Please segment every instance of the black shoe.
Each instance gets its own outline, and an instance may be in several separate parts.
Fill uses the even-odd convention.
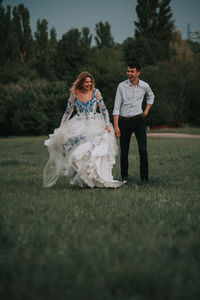
[[[128,175],[124,175],[124,177],[122,174],[121,179],[122,177],[122,181],[124,181],[128,182],[129,178]]]

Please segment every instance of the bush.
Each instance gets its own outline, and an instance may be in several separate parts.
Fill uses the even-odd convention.
[[[189,125],[200,126],[200,119],[199,115],[200,107],[200,101],[199,97],[200,93],[200,87],[196,78],[199,78],[200,74],[200,55],[196,54],[192,60],[185,61],[179,60],[172,60],[169,62],[165,62],[161,63],[156,66],[151,66],[145,67],[141,74],[141,78],[148,82],[155,94],[155,101],[148,119],[149,125],[152,126],[160,125],[181,126]]]
[[[0,84],[5,85],[12,83],[17,83],[18,81],[26,79],[26,81],[32,81],[37,79],[37,73],[35,69],[33,68],[31,64],[24,64],[17,62],[7,62],[5,65],[0,67]]]
[[[91,55],[88,69],[93,75],[95,80],[96,86],[101,92],[109,112],[111,121],[112,121],[112,114],[117,86],[120,82],[126,79],[126,65],[124,61],[123,50],[116,48],[106,48],[106,47],[99,50],[95,49]]]
[[[29,67],[24,65],[19,68],[17,72],[14,66],[12,75],[10,75],[11,65],[8,69],[6,75],[13,77],[14,82],[7,85],[3,84],[0,85],[0,135],[4,136],[13,135],[38,135],[51,133],[54,128],[58,127],[67,103],[69,92],[72,82],[57,81],[35,80],[35,70],[28,72]],[[146,66],[142,68],[141,79],[147,81],[155,94],[155,102],[147,119],[147,123],[150,127],[162,125],[175,126],[183,126],[187,125],[196,126],[200,126],[200,117],[199,113],[200,109],[200,87],[198,81],[200,74],[200,53],[192,54],[184,59],[178,55],[168,62],[161,62],[154,65]],[[126,65],[124,59],[124,55],[121,47],[116,46],[113,48],[92,49],[86,70],[92,73],[96,83],[96,87],[100,89],[110,114],[111,122],[116,89],[119,82],[123,81],[126,77]],[[26,81],[21,78],[27,77]]]
[[[45,134],[51,132],[54,128],[59,126],[61,118],[65,108],[67,100],[67,88],[65,82],[53,82],[49,83],[44,80],[36,80],[38,81],[31,82],[23,81],[17,84],[11,84],[7,86],[1,86],[0,93],[0,103],[2,108],[0,115],[0,134],[4,136],[13,135],[36,135]]]

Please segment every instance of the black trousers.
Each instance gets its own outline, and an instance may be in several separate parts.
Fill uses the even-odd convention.
[[[120,151],[121,149],[120,155],[121,173],[122,179],[124,176],[128,176],[128,155],[130,142],[133,131],[135,134],[138,146],[140,159],[140,177],[142,181],[148,180],[148,162],[147,147],[147,143],[146,126],[144,118],[141,116],[136,119],[127,118],[120,118],[119,116],[119,126],[121,134],[120,139]]]

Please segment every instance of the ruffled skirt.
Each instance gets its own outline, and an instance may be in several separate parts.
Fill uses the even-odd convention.
[[[117,154],[117,145],[112,124],[110,124],[111,131],[109,134],[105,127],[105,122],[101,114],[98,113],[91,117],[83,117],[76,115],[71,119],[66,121],[62,127],[55,129],[53,134],[51,134],[49,139],[44,142],[48,149],[50,157],[44,170],[43,175],[43,181],[44,187],[50,187],[54,185],[59,177],[62,175],[70,177],[70,183],[78,185],[83,187],[87,186],[92,188],[97,187],[109,187],[116,188],[121,186],[125,183],[113,179],[112,172],[113,165],[115,164],[115,157]]]

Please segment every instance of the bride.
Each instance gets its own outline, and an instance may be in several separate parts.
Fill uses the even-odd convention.
[[[113,179],[112,173],[112,169],[115,162],[115,157],[117,154],[117,147],[113,127],[109,120],[109,115],[100,92],[95,86],[93,76],[87,72],[81,72],[71,88],[71,94],[59,128],[55,129],[53,134],[50,134],[50,138],[44,142],[48,149],[50,157],[44,170],[43,175],[43,179],[44,187],[49,187],[53,186],[61,175],[68,176],[71,184],[75,184],[83,187],[87,186],[92,188],[97,187],[109,187],[116,188],[121,186],[125,183]],[[74,109],[76,106],[77,113],[74,117],[70,118]],[[96,112],[99,107],[100,113]]]

